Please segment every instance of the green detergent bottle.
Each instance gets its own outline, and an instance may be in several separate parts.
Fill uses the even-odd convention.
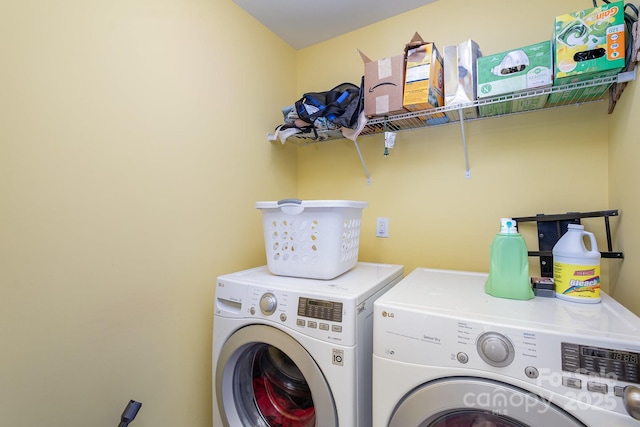
[[[489,275],[485,285],[485,292],[495,297],[522,300],[528,300],[534,297],[533,289],[530,284],[528,256],[528,251],[523,237],[517,230],[516,222],[510,218],[501,218],[501,229],[492,242],[490,249],[490,262]]]

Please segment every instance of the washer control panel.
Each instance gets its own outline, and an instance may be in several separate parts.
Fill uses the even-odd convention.
[[[342,317],[343,303],[326,300],[322,300],[303,297],[299,297],[298,302],[298,315],[300,316],[334,322],[342,323]]]
[[[355,345],[355,328],[358,309],[351,299],[332,299],[325,297],[314,296],[291,290],[278,289],[265,286],[238,286],[232,283],[226,284],[220,280],[217,284],[215,314],[219,316],[243,318],[252,318],[261,323],[271,323],[325,341],[348,345]]]

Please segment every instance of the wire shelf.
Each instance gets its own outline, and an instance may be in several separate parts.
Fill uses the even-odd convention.
[[[569,106],[574,106],[602,100],[614,83],[624,83],[635,80],[636,70],[610,76],[564,85],[544,88],[478,100],[467,104],[448,106],[369,119],[360,131],[352,131],[348,139],[353,141],[369,185],[371,181],[371,176],[365,162],[357,140],[362,136],[376,135],[387,131],[396,132],[457,123],[460,125],[465,163],[465,177],[469,179],[471,174],[466,141],[465,122],[475,120],[488,119]],[[339,129],[321,130],[315,132],[299,133],[288,137],[286,141],[301,146],[342,139],[347,139]]]
[[[612,84],[629,81],[635,79],[635,72],[626,73],[570,84],[533,90],[484,99],[480,99],[467,104],[448,106],[369,119],[361,132],[357,134],[358,137],[379,134],[387,131],[396,132],[458,123],[468,121],[495,118],[518,114],[569,106],[574,106],[603,100]],[[287,140],[302,145],[335,140],[345,138],[339,130],[333,130],[327,131],[317,130],[317,139],[314,133],[293,135]],[[517,111],[511,111],[510,105],[514,102],[521,106]]]

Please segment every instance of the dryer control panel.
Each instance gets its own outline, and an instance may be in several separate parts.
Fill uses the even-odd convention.
[[[611,378],[616,378],[620,381],[624,381],[637,384],[640,383],[639,375],[640,367],[640,357],[639,353],[614,349],[563,342],[561,345],[562,361],[562,370],[565,371],[585,374],[593,376],[601,376]]]
[[[485,377],[528,388],[556,404],[616,413],[640,419],[640,319],[604,292],[599,304],[581,304],[554,298],[538,298],[522,301],[493,297],[485,293],[486,274],[424,269],[417,269],[374,303],[374,356],[421,367],[438,375]]]

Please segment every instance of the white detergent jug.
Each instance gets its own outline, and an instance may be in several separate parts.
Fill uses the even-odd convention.
[[[600,256],[594,234],[584,231],[584,226],[577,224],[568,224],[568,230],[558,241],[552,250],[553,256],[555,291],[556,297],[567,300],[584,303],[597,303],[601,301],[600,294],[601,281],[600,276]],[[589,236],[591,249],[587,249],[584,243],[584,236]]]

